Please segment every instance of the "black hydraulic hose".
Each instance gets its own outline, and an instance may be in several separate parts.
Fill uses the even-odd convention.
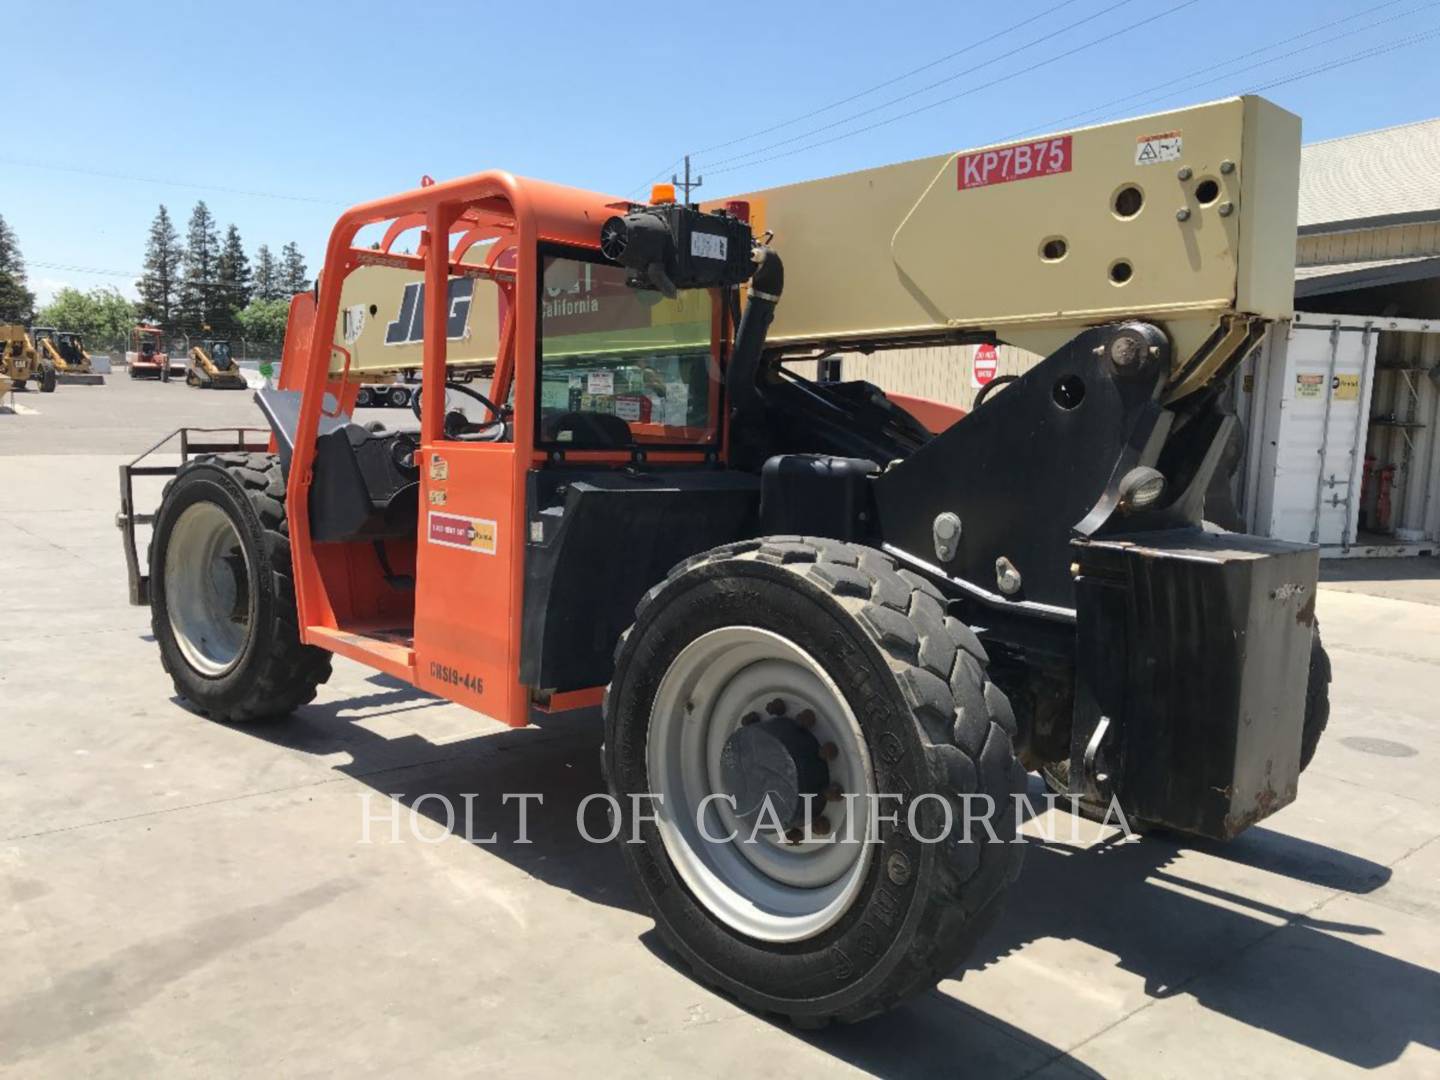
[[[763,399],[758,386],[760,367],[767,333],[783,289],[784,278],[782,261],[777,253],[767,248],[761,250],[759,264],[749,283],[749,298],[737,329],[726,380],[726,387],[732,407],[738,414],[753,413],[763,407]]]

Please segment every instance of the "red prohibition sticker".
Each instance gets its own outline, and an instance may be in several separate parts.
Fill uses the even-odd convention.
[[[961,155],[958,159],[958,189],[964,190],[1014,181],[1070,172],[1072,163],[1072,137],[1068,135]]]

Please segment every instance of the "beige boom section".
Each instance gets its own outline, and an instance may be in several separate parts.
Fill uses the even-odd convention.
[[[422,274],[406,269],[373,265],[359,267],[347,277],[342,292],[341,312],[335,338],[350,352],[350,373],[367,375],[422,367]],[[498,349],[501,298],[495,282],[468,277],[451,280],[447,363],[460,366],[492,361]],[[337,351],[332,357],[332,371],[339,373],[345,366],[345,357]]]
[[[739,195],[750,202],[756,231],[771,230],[786,267],[786,290],[769,337],[773,343],[843,349],[926,346],[961,341],[985,332],[1026,353],[1046,355],[1085,327],[1131,317],[1163,325],[1174,343],[1175,393],[1186,393],[1229,365],[1251,321],[1284,319],[1292,309],[1300,127],[1297,117],[1258,97],[1240,97],[1166,113]],[[903,358],[882,355],[860,366],[889,367]],[[881,378],[881,383],[901,390],[902,378]]]

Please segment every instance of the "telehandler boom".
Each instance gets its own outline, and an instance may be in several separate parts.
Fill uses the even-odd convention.
[[[1258,98],[1241,99],[766,191],[704,206],[642,204],[492,171],[356,205],[335,223],[316,291],[293,298],[279,387],[256,393],[267,429],[225,437],[182,431],[179,468],[138,461],[120,472],[131,601],[149,604],[163,667],[196,711],[230,724],[284,715],[312,700],[338,654],[517,726],[533,712],[603,704],[605,770],[625,859],[662,935],[699,977],[751,1006],[813,1024],[871,1016],[948,976],[996,915],[1025,849],[1014,841],[1025,769],[1043,769],[1092,811],[1121,810],[1130,820],[1225,840],[1290,801],[1327,707],[1327,670],[1313,629],[1317,549],[1207,527],[1203,494],[1232,421],[1216,405],[1220,384],[1266,325],[1290,312],[1300,122]],[[784,362],[844,349],[996,339],[1046,350],[1047,359],[970,414],[917,406],[927,423],[870,384],[810,382]],[[415,425],[359,425],[349,419],[359,387],[381,370],[423,372]],[[486,392],[445,376],[454,341],[495,363]],[[136,513],[131,477],[174,473],[155,515]],[[149,522],[154,532],[142,567],[134,527]],[[398,237],[419,231],[415,255],[395,250]],[[376,248],[355,244],[369,227],[385,234]]]

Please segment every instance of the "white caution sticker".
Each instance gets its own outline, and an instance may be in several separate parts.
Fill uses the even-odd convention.
[[[1138,166],[1162,163],[1178,159],[1182,154],[1183,142],[1181,130],[1141,136],[1137,140],[1134,163]]]

